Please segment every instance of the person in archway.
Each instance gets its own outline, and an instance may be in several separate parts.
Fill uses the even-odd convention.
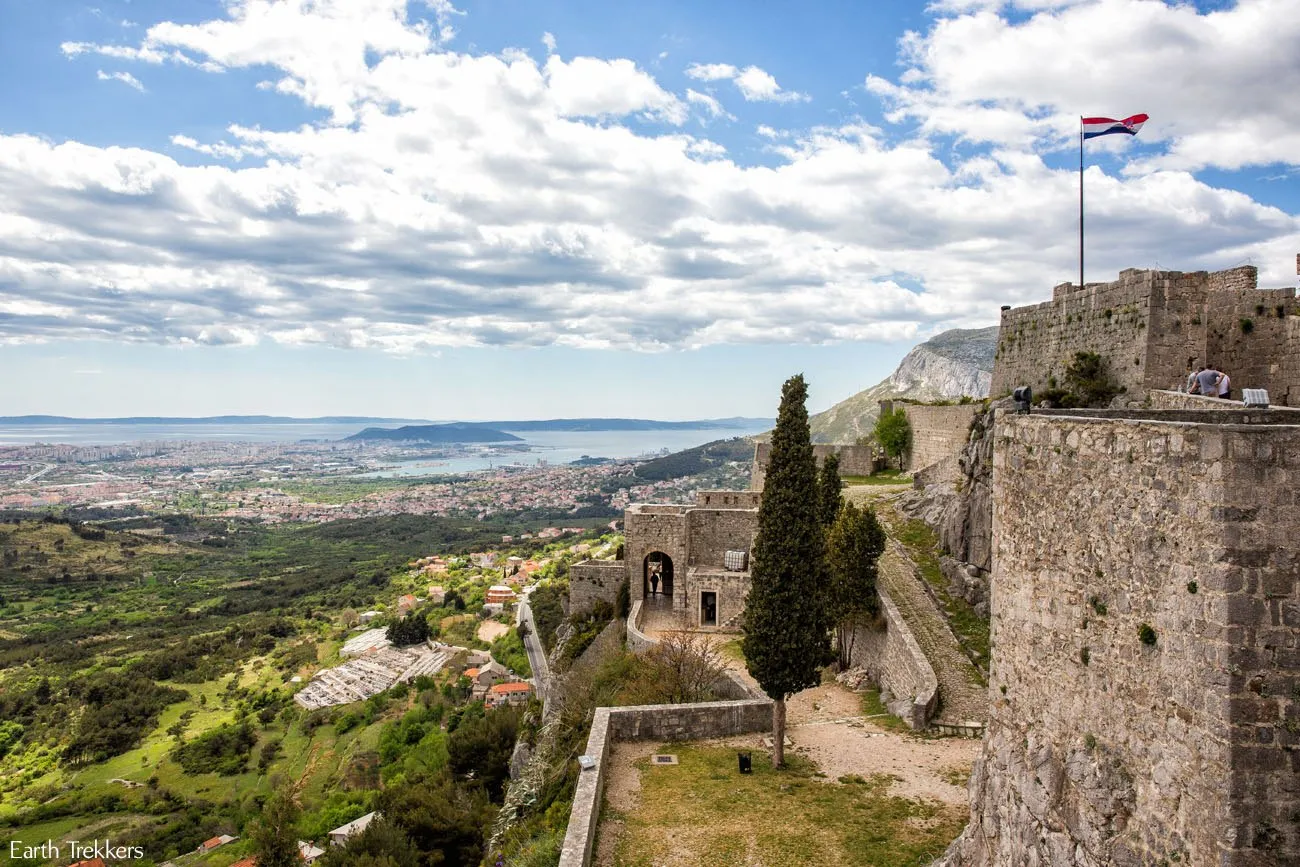
[[[660,581],[660,576],[661,564],[658,562],[652,562],[649,567],[650,573],[650,580],[652,595],[658,595],[658,589]]]

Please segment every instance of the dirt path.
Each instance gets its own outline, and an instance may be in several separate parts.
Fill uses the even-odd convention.
[[[980,683],[979,673],[962,650],[942,613],[922,586],[921,581],[901,544],[892,538],[879,563],[879,580],[908,624],[938,677],[941,707],[936,721],[949,724],[959,724],[971,721],[983,723],[987,720],[987,687]],[[856,503],[872,503],[881,498],[882,489],[866,486],[846,488],[845,497]],[[889,527],[882,514],[882,524]]]

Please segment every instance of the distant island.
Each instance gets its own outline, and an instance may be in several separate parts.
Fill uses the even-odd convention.
[[[347,438],[343,441],[407,441],[433,443],[472,443],[522,441],[519,437],[483,423],[454,422],[445,424],[429,425],[408,425],[393,429],[369,427]]]

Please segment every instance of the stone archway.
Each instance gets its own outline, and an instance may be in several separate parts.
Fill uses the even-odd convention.
[[[664,599],[671,600],[673,596],[674,575],[672,557],[660,551],[654,551],[646,555],[643,562],[643,598],[648,600],[653,599]],[[651,580],[657,576],[658,581]]]

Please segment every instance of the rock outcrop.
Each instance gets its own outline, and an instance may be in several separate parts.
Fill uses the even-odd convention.
[[[937,532],[943,553],[939,566],[949,582],[949,592],[966,600],[981,616],[988,617],[989,575],[992,565],[992,511],[991,488],[992,479],[993,421],[995,409],[1008,405],[1006,400],[991,405],[973,418],[967,444],[955,459],[956,469],[944,463],[918,472],[915,476],[916,488],[900,499],[899,506],[909,516],[923,520]]]

